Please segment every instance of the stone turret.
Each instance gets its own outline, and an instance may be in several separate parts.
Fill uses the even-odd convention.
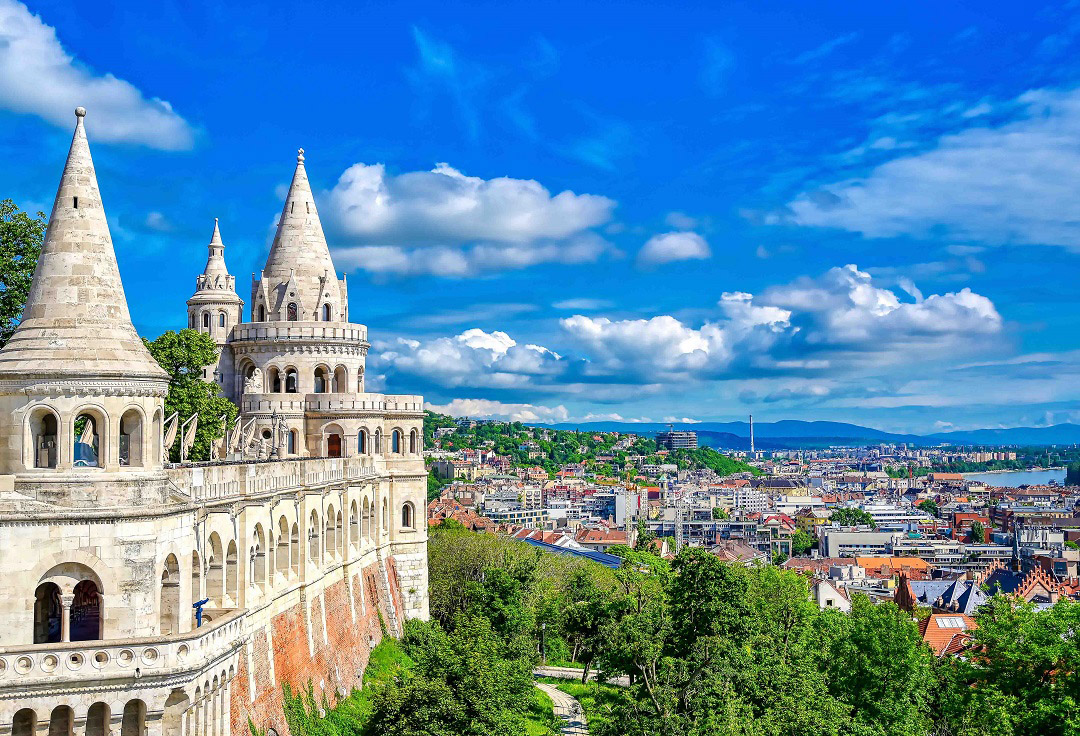
[[[300,148],[293,178],[279,221],[274,240],[260,279],[253,278],[252,293],[252,322],[277,321],[348,321],[347,289],[343,281],[338,279],[316,207],[304,164],[304,151]]]
[[[187,300],[189,321],[188,326],[210,335],[220,347],[226,343],[230,332],[234,326],[242,321],[244,302],[235,291],[235,277],[228,272],[224,257],[224,245],[221,238],[218,221],[215,217],[214,231],[208,247],[208,259],[203,273],[197,277],[197,288],[192,297]]]
[[[149,353],[132,325],[83,123],[85,109],[77,108],[75,130],[21,323],[0,354],[0,473],[15,475],[15,491],[39,501],[70,506],[112,506],[162,501],[165,491],[160,432],[168,376]]]

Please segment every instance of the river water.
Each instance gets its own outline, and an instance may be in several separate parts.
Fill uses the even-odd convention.
[[[1024,485],[1046,485],[1052,480],[1063,483],[1066,471],[1061,469],[1022,471],[1010,471],[994,473],[965,473],[964,477],[969,480],[980,481],[993,486],[1014,488]]]

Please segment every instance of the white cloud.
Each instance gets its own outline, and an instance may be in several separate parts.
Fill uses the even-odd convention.
[[[580,311],[592,311],[609,307],[613,305],[609,300],[586,298],[572,298],[552,303],[552,307],[559,310]]]
[[[328,215],[339,224],[344,234],[361,242],[406,245],[419,241],[428,244],[453,244],[478,241],[517,244],[563,239],[609,221],[615,201],[602,196],[564,191],[553,196],[538,181],[500,177],[489,179],[467,176],[445,163],[438,163],[434,169],[394,175],[387,173],[383,165],[357,163],[345,171],[329,195],[330,211]]]
[[[426,403],[425,408],[431,411],[457,417],[466,417],[478,419],[501,419],[511,421],[542,423],[556,423],[569,421],[569,413],[564,405],[549,407],[523,403],[506,403],[498,401],[482,399],[454,399],[448,403],[442,405]]]
[[[0,0],[0,107],[22,114],[32,114],[63,128],[71,128],[74,123],[73,110],[78,105],[88,109],[87,125],[95,141],[135,143],[165,150],[191,149],[194,141],[193,129],[167,102],[158,98],[147,98],[133,85],[108,73],[98,74],[67,52],[60,43],[54,28],[46,24],[23,4],[12,0]]]
[[[666,224],[679,230],[691,230],[698,226],[698,221],[694,218],[682,212],[674,211],[668,214],[665,218]]]
[[[430,274],[465,278],[488,272],[518,269],[545,262],[581,263],[594,261],[613,248],[592,229],[609,221],[616,202],[606,197],[565,191],[553,195],[537,181],[502,177],[486,179],[466,175],[442,162],[432,170],[390,175],[382,164],[357,163],[345,171],[327,197],[325,219],[353,246],[335,250],[335,256],[346,265],[375,273],[403,275]]]
[[[873,237],[908,235],[994,244],[1037,244],[1063,246],[1080,251],[1080,200],[1075,195],[1080,186],[1080,90],[1042,90],[1029,91],[1016,100],[1019,117],[999,127],[981,126],[941,137],[931,150],[891,160],[874,168],[864,177],[842,181],[818,191],[804,193],[788,204],[795,222],[803,225],[841,228]]]
[[[711,257],[711,251],[707,242],[703,237],[693,232],[677,231],[654,236],[647,241],[638,254],[638,263],[645,266],[654,266],[675,261],[707,259]]]

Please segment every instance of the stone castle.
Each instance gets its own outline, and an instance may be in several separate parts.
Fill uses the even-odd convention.
[[[165,446],[167,374],[151,357],[132,325],[79,107],[75,130],[21,324],[0,355],[0,736],[220,736],[247,734],[250,721],[267,733],[284,734],[282,683],[334,699],[358,686],[370,651],[384,635],[399,633],[405,619],[428,617],[422,397],[365,392],[366,327],[349,321],[346,284],[336,273],[311,192],[301,151],[266,265],[252,286],[249,322],[226,265],[220,232],[215,224],[206,267],[188,304],[188,326],[209,334],[219,346],[219,364],[203,376],[239,406],[242,437],[213,462],[170,465]]]

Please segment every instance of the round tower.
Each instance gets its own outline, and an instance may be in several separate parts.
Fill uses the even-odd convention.
[[[235,291],[235,277],[228,272],[224,256],[224,245],[221,238],[218,220],[215,218],[214,232],[208,246],[208,257],[204,272],[197,277],[197,288],[192,297],[187,300],[188,314],[188,327],[208,335],[218,344],[218,366],[204,368],[203,379],[209,382],[217,382],[227,397],[232,398],[232,381],[233,365],[230,352],[226,346],[233,328],[242,321],[244,302]]]
[[[20,324],[0,353],[0,474],[15,475],[15,492],[60,506],[120,506],[163,502],[167,491],[161,444],[164,401],[169,377],[148,352],[132,325],[83,123],[85,109],[77,107],[75,131]]]

